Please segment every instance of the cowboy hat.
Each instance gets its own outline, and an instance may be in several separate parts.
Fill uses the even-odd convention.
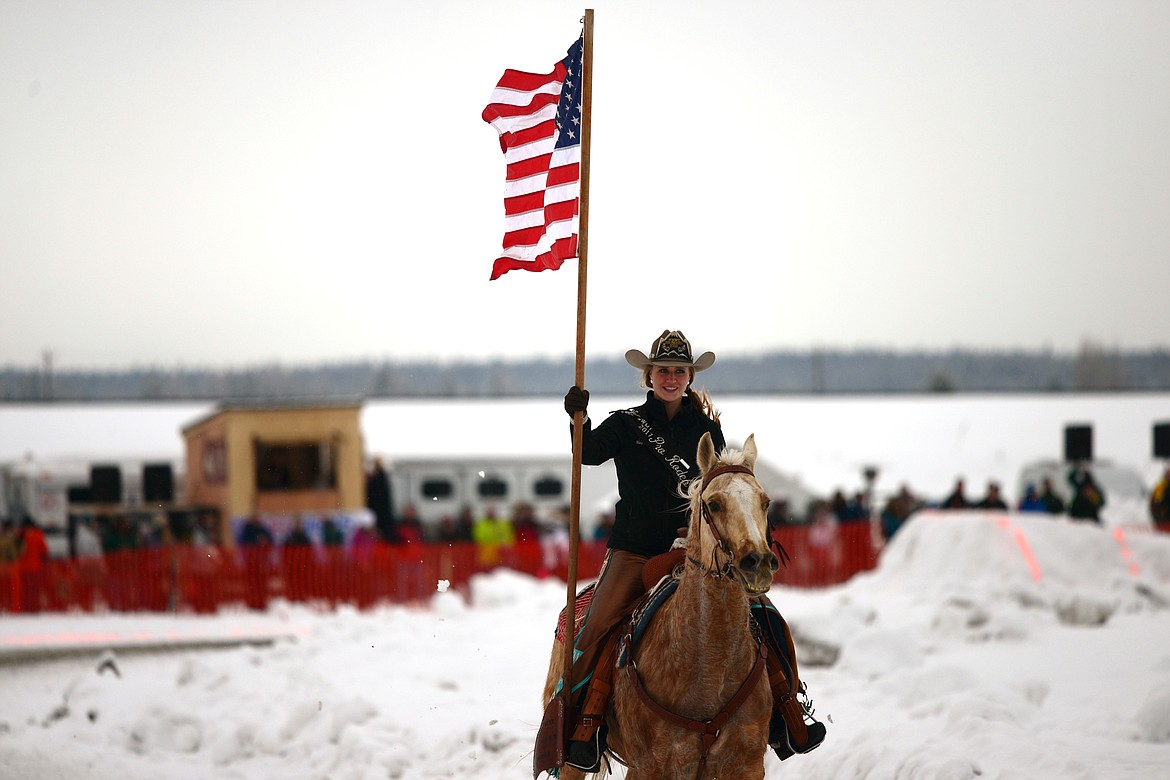
[[[689,366],[697,372],[707,369],[715,362],[715,354],[709,351],[702,353],[697,359],[693,359],[691,345],[681,331],[664,330],[660,336],[653,342],[649,356],[636,349],[628,350],[625,354],[626,361],[633,367],[643,370],[652,365]]]

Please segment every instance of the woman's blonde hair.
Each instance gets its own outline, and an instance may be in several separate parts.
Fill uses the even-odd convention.
[[[696,390],[691,390],[692,404],[695,409],[716,423],[720,423],[720,412],[713,406],[713,402],[709,393],[704,387]]]

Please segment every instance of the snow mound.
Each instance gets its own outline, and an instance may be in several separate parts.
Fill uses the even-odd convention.
[[[1170,537],[1151,533],[1148,528],[1104,528],[1095,524],[1036,514],[971,511],[924,511],[914,516],[882,551],[877,570],[863,577],[876,585],[895,586],[917,592],[923,598],[934,599],[943,611],[968,606],[964,619],[974,623],[988,619],[981,604],[988,594],[1026,606],[1050,609],[1064,624],[1100,626],[1117,613],[1166,608],[1170,603]],[[970,598],[973,593],[983,593],[982,599]]]
[[[1140,737],[1144,742],[1159,743],[1170,743],[1170,682],[1159,685],[1152,689],[1137,713],[1136,718]]]

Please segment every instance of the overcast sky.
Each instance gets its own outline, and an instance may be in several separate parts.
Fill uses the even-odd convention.
[[[741,354],[764,349],[826,347],[1075,349],[1084,340],[1125,348],[1170,346],[1170,2],[1035,0],[1004,2],[734,2],[597,0],[587,354],[611,357],[648,344],[664,328],[681,328],[701,350]],[[547,72],[577,36],[584,4],[563,2],[457,2],[446,0],[0,2],[0,365],[36,365],[48,349],[57,367],[220,366],[369,359],[568,356],[575,344],[577,266],[487,280],[502,237],[504,165],[495,132],[479,115],[505,67]]]

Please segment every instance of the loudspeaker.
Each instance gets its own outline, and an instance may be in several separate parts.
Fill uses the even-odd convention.
[[[92,494],[89,485],[72,485],[67,488],[67,503],[81,505],[92,503]]]
[[[1170,459],[1170,422],[1160,422],[1153,425],[1153,454],[1154,458],[1165,459]]]
[[[119,466],[92,465],[90,471],[90,484],[91,498],[94,503],[122,503],[122,476]]]
[[[1093,461],[1092,429],[1091,425],[1070,425],[1065,427],[1064,434],[1064,458],[1066,462],[1082,462]]]
[[[143,500],[147,503],[168,503],[174,501],[174,479],[171,464],[147,464],[143,466]]]

